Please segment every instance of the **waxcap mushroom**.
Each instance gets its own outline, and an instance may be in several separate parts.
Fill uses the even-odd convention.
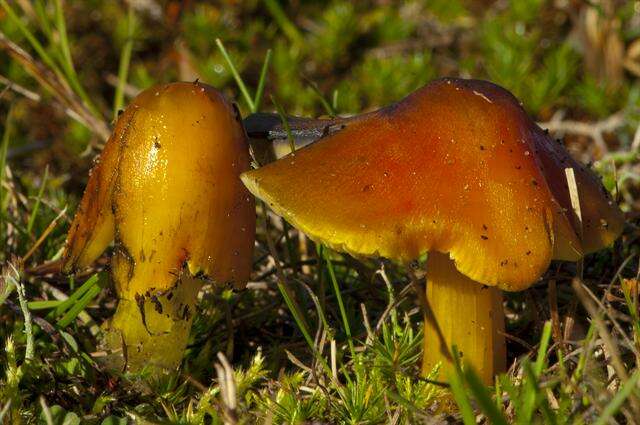
[[[311,145],[263,167],[243,174],[241,178],[250,191],[314,240],[356,256],[382,256],[407,264],[428,252],[424,358],[423,371],[427,375],[438,363],[451,361],[450,347],[455,344],[463,358],[478,369],[484,382],[492,384],[495,373],[504,370],[506,357],[501,289],[512,291],[523,290],[541,277],[553,259],[574,261],[612,243],[622,232],[623,215],[595,175],[571,158],[561,145],[550,137],[530,119],[514,95],[487,81],[444,78],[431,83],[397,103],[374,112],[340,122],[341,128]],[[257,129],[268,134],[269,126]],[[265,122],[260,116],[255,122]]]
[[[239,179],[239,174],[249,168],[248,144],[237,111],[222,95],[210,86],[197,83],[174,83],[151,88],[139,94],[119,117],[114,132],[92,170],[84,195],[69,231],[62,268],[69,272],[88,266],[114,241],[111,271],[120,301],[118,309],[108,328],[113,334],[110,346],[124,339],[129,358],[125,359],[133,370],[151,362],[163,367],[175,367],[181,358],[192,319],[197,293],[204,281],[241,287],[248,279],[251,269],[255,227],[255,202]]]
[[[506,290],[522,290],[539,278],[553,259],[574,260],[608,245],[620,234],[623,220],[619,210],[599,181],[591,172],[571,158],[560,144],[552,139],[529,118],[518,102],[509,92],[489,82],[448,78],[434,81],[401,101],[354,121],[343,129],[280,160],[241,175],[249,190],[310,237],[335,249],[359,256],[379,255],[406,263],[429,251],[449,253],[462,273],[479,282]],[[574,216],[564,169],[574,169],[582,207],[582,231],[577,231],[578,224]]]

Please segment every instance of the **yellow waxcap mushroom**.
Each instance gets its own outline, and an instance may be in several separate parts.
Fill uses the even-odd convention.
[[[125,341],[125,359],[131,370],[150,363],[162,367],[175,367],[180,360],[186,343],[197,294],[203,281],[240,286],[248,280],[251,269],[255,227],[254,201],[239,179],[239,174],[249,168],[248,144],[236,110],[212,87],[197,82],[168,84],[146,90],[134,99],[118,119],[115,130],[91,173],[85,193],[70,229],[62,268],[68,272],[89,266],[113,240],[112,276],[120,299],[118,310],[109,326],[106,344],[117,350],[118,341]]]
[[[430,251],[427,267],[428,298],[441,329],[432,329],[431,321],[426,324],[425,366],[428,370],[443,358],[438,342],[443,337],[449,347],[454,342],[489,382],[504,363],[503,316],[500,291],[480,284],[511,291],[523,290],[542,276],[552,259],[576,260],[613,242],[620,235],[623,219],[620,211],[595,176],[575,161],[529,118],[517,100],[507,91],[491,83],[476,80],[442,79],[427,85],[396,104],[345,122],[344,128],[280,160],[241,176],[249,190],[313,239],[334,248],[358,256],[380,255],[406,264]],[[575,176],[581,205],[582,222],[575,215],[566,176],[566,168]]]

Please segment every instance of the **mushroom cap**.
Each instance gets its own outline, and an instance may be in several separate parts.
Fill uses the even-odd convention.
[[[92,170],[84,195],[69,231],[62,268],[68,272],[89,266],[115,238],[115,246],[112,267],[120,296],[128,299],[138,294],[162,293],[173,287],[186,264],[191,275],[206,277],[220,284],[242,284],[247,281],[251,270],[255,228],[255,208],[253,198],[240,181],[240,173],[249,169],[250,164],[247,141],[236,110],[222,95],[210,86],[197,83],[174,83],[151,88],[139,94],[119,117],[114,132]]]
[[[380,255],[406,264],[431,250],[449,254],[461,272],[475,281],[513,291],[526,288],[543,274],[552,259],[573,260],[610,244],[620,234],[623,221],[622,214],[600,182],[591,172],[572,159],[560,144],[552,139],[529,118],[515,97],[503,88],[485,81],[448,78],[434,81],[397,103],[355,120],[343,129],[275,162],[242,175],[242,179],[251,192],[268,203],[272,209],[315,240],[356,256]],[[564,168],[573,168],[579,190],[583,228],[574,216]]]

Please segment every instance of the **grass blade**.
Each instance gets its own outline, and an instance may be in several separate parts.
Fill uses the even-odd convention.
[[[239,88],[244,99],[248,106],[251,113],[257,112],[254,102],[245,84],[235,66],[224,45],[220,39],[216,38],[215,42],[220,51],[228,65],[231,73],[235,80]]]
[[[336,112],[334,108],[325,98],[323,94],[320,90],[317,84],[313,81],[309,79],[305,78],[306,81],[312,89],[312,90],[316,95],[321,103],[326,112],[330,117],[336,117]]]
[[[59,38],[59,44],[63,59],[68,67],[74,70],[73,62],[69,46],[68,37],[66,29],[66,24],[63,11],[61,0],[55,0],[55,23]]]
[[[61,64],[67,81],[75,93],[80,97],[87,108],[97,117],[101,118],[100,114],[81,84],[74,66],[68,39],[64,14],[61,0],[56,0],[55,5],[55,24],[59,39],[58,46],[62,57]]]
[[[134,28],[135,22],[134,18],[133,7],[129,3],[127,18],[127,38],[124,46],[121,52],[118,73],[118,80],[114,98],[113,121],[117,119],[119,111],[123,109],[124,101],[124,89],[127,82],[133,47],[133,39],[135,27]]]
[[[65,301],[59,300],[43,300],[41,301],[34,301],[28,302],[28,306],[30,310],[35,311],[39,310],[43,310],[57,307]]]
[[[287,16],[277,0],[264,0],[265,5],[272,16],[278,25],[284,33],[294,45],[299,46],[303,43],[303,38],[297,28]]]
[[[546,355],[549,345],[551,335],[552,327],[551,322],[547,321],[544,325],[539,347],[534,367],[536,377],[539,377],[543,370],[545,365]]]
[[[261,102],[263,97],[265,84],[266,84],[266,78],[270,63],[272,55],[272,50],[268,49],[265,57],[261,71],[259,80],[254,99],[254,108],[256,112],[259,110]]]
[[[276,100],[272,95],[271,98],[272,102],[276,108],[278,114],[280,118],[284,128],[287,135],[287,139],[289,143],[290,149],[292,153],[296,151],[295,143],[285,111],[282,107]]]
[[[475,415],[463,383],[463,373],[460,366],[460,361],[457,348],[454,344],[452,348],[454,366],[448,375],[450,387],[461,414],[463,423],[466,425],[475,425]]]
[[[338,283],[335,274],[331,260],[329,257],[327,248],[323,246],[322,253],[323,259],[325,260],[329,274],[330,279],[338,304],[344,328],[352,358],[355,358],[355,351],[350,326],[346,312]]]
[[[27,228],[27,233],[32,234],[33,225],[34,225],[36,217],[37,217],[43,194],[47,183],[49,169],[46,165],[42,182],[37,195],[34,206],[29,217]]]
[[[596,420],[595,425],[606,425],[620,409],[622,405],[635,389],[640,379],[640,370],[636,370],[620,389],[607,405],[598,419]]]
[[[488,390],[481,381],[477,374],[470,365],[467,365],[465,369],[465,378],[471,392],[477,401],[481,409],[492,425],[507,425],[508,423],[506,419],[499,410],[489,394]]]
[[[321,362],[326,371],[330,372],[330,368],[326,361],[317,350],[312,339],[300,312],[296,306],[296,304],[290,296],[288,291],[284,284],[280,281],[278,281],[277,286],[287,305],[296,323],[307,343],[317,359]]]
[[[94,274],[82,285],[66,300],[57,307],[50,315],[55,318],[61,315],[77,302],[87,291],[97,284],[99,278],[99,274]]]
[[[587,363],[588,357],[590,350],[584,349],[580,354],[577,364],[571,378],[573,382],[578,382],[582,377]],[[581,345],[584,347],[590,347],[590,346],[595,335],[595,323],[592,321],[589,326],[586,337],[582,340]]]
[[[75,320],[78,315],[100,292],[103,287],[99,284],[95,284],[92,286],[78,299],[57,322],[57,326],[61,328],[65,328]]]
[[[34,35],[26,26],[11,7],[5,0],[0,0],[0,5],[5,11],[10,21],[16,26],[45,64],[51,68],[59,77],[62,73],[54,61]]]
[[[518,413],[518,423],[523,424],[531,424],[534,412],[538,404],[540,397],[537,376],[535,371],[528,359],[525,359],[522,364],[525,376],[522,383],[521,409]]]
[[[5,210],[5,204],[4,199],[5,195],[3,181],[4,183],[6,169],[8,149],[9,143],[12,127],[12,117],[13,109],[11,106],[5,120],[4,130],[2,140],[0,147],[0,206],[4,216]]]
[[[7,277],[12,280],[17,292],[19,301],[20,308],[23,314],[24,320],[24,331],[26,338],[25,361],[29,361],[33,359],[35,352],[35,348],[31,315],[26,298],[26,293],[22,281],[21,273],[17,270],[15,266],[10,265],[12,271]]]
[[[33,5],[33,6],[40,28],[50,41],[51,41],[53,32],[50,21],[48,18],[47,14],[43,0],[36,0]]]
[[[315,348],[313,341],[299,311],[298,310],[293,300],[284,286],[282,282],[278,281],[278,287],[288,307],[292,314],[297,325],[301,331],[305,339],[309,346],[313,349]]]

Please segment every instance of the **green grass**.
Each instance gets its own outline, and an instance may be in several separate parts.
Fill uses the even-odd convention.
[[[0,32],[29,55],[20,56],[0,38],[0,81],[12,81],[10,89],[0,86],[0,263],[0,423],[229,423],[429,423],[438,418],[460,423],[529,424],[634,423],[640,412],[638,359],[640,351],[638,201],[640,174],[638,152],[631,147],[640,121],[640,83],[629,67],[621,72],[604,73],[605,60],[589,61],[601,53],[574,36],[585,29],[576,12],[550,1],[533,0],[484,3],[455,0],[406,1],[400,5],[374,1],[286,2],[282,0],[191,2],[189,6],[127,7],[128,3],[96,0],[84,2],[0,1]],[[205,287],[181,370],[139,386],[140,375],[110,376],[101,364],[100,324],[114,313],[116,298],[106,270],[106,254],[89,273],[71,278],[46,272],[48,262],[60,259],[68,224],[81,196],[93,156],[100,148],[116,115],[138,90],[163,82],[196,79],[213,84],[238,103],[242,113],[276,110],[286,122],[286,114],[327,115],[360,113],[397,100],[431,79],[445,74],[489,78],[513,91],[537,120],[545,121],[557,114],[572,122],[594,123],[612,116],[623,118],[603,136],[608,151],[596,147],[593,138],[569,131],[564,143],[581,161],[591,162],[629,217],[623,238],[613,247],[585,258],[582,281],[573,281],[579,271],[570,263],[554,263],[546,276],[525,292],[506,295],[509,370],[490,387],[483,386],[473,368],[460,362],[447,387],[438,371],[421,378],[422,316],[404,269],[387,261],[353,259],[312,244],[281,220],[269,216],[262,202],[258,204],[258,230],[252,284],[240,292]],[[615,22],[612,36],[627,51],[640,36],[636,23],[640,17],[632,1],[610,11],[585,3],[574,7],[585,13],[597,12],[599,29]],[[549,291],[549,280],[554,280],[558,290]],[[235,389],[235,402],[229,401],[229,391]],[[560,323],[550,321],[557,310]]]

